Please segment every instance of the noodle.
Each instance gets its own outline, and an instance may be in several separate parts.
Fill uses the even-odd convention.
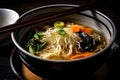
[[[36,37],[35,41],[33,41],[30,39],[28,43],[36,48],[36,47],[40,48],[38,47],[40,46],[34,45],[33,44],[34,43],[30,43],[30,40],[32,41],[31,42],[37,42],[36,41],[36,39],[41,43],[43,44],[41,45],[45,47],[42,47],[43,48],[36,51],[35,51],[34,47],[32,51],[35,55],[36,55],[42,58],[47,59],[55,59],[62,60],[69,59],[70,56],[78,54],[84,54],[86,52],[93,52],[93,54],[103,49],[106,45],[107,44],[105,39],[104,36],[103,36],[97,31],[93,29],[92,28],[93,32],[91,34],[90,30],[91,32],[91,28],[89,31],[90,35],[86,34],[87,35],[86,40],[90,38],[90,41],[93,40],[92,48],[94,49],[89,50],[89,48],[87,49],[85,48],[89,46],[86,46],[86,47],[82,49],[82,48],[84,45],[82,47],[82,44],[85,43],[86,44],[82,38],[81,39],[80,34],[84,34],[83,33],[84,31],[81,33],[81,31],[79,32],[73,32],[71,29],[73,25],[77,25],[74,23],[65,23],[64,27],[63,28],[60,27],[63,27],[59,25],[60,28],[56,28],[51,26],[50,24],[49,27],[42,31],[43,30],[38,31],[34,31],[41,36],[40,37],[39,39],[38,37],[40,36]],[[62,32],[61,33],[57,33],[61,30],[62,29]],[[101,43],[98,46],[97,42]],[[86,31],[88,27],[83,26],[86,28]],[[87,43],[89,45],[91,45],[91,43]],[[78,24],[76,24],[80,26],[82,25]],[[89,51],[85,51],[85,49],[87,50]],[[80,42],[82,42],[84,43],[82,43]],[[28,51],[30,51],[29,49]],[[63,23],[62,24],[63,26]],[[84,39],[84,36],[83,37]]]
[[[79,51],[76,51],[76,44],[74,43],[77,43],[80,39],[80,38],[76,36],[79,36],[74,33],[72,33],[70,29],[72,28],[65,27],[64,29],[67,33],[67,35],[66,36],[62,36],[58,34],[58,29],[57,28],[55,29],[47,29],[49,30],[40,34],[42,34],[45,36],[40,40],[43,41],[47,41],[48,43],[48,44],[45,49],[39,52],[40,55],[38,56],[45,58],[49,58],[51,56],[57,56],[55,57],[59,56],[58,57],[60,56],[65,57],[69,57],[74,51],[75,53]]]

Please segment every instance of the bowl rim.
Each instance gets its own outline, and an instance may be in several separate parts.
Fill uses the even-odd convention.
[[[22,76],[19,72],[18,73],[14,64],[15,63],[14,60],[15,57],[19,55],[16,55],[16,47],[14,47],[11,53],[10,58],[10,66],[12,70],[17,77],[18,79],[23,80],[24,80],[23,75]],[[21,65],[20,67],[22,67],[22,62]],[[18,58],[17,59],[18,61]]]
[[[113,31],[114,32],[112,41],[108,44],[106,48],[105,48],[101,51],[91,56],[83,58],[70,60],[56,60],[44,59],[37,56],[35,56],[31,54],[25,50],[20,46],[19,45],[15,39],[14,36],[14,32],[11,32],[11,37],[13,42],[19,50],[26,54],[27,55],[36,59],[45,61],[50,62],[64,62],[62,63],[67,62],[72,62],[82,60],[88,59],[93,57],[99,54],[104,51],[111,46],[114,41],[116,37],[116,32],[117,34],[116,29],[116,28],[112,20],[104,14],[101,12],[96,10],[96,13],[103,17],[112,25]],[[51,7],[62,7],[60,6],[69,7],[76,7],[80,5],[72,4],[53,4],[51,5],[47,5],[35,8],[28,11],[21,15],[19,19],[18,20],[22,19],[23,17],[31,13],[32,12],[36,11],[40,9],[43,9]]]

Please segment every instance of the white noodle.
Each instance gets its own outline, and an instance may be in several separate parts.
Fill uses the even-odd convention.
[[[77,36],[79,35],[77,35],[71,31],[71,27],[69,26],[70,27],[65,27],[64,29],[67,34],[64,36],[63,36],[59,34],[58,35],[58,30],[60,29],[56,28],[50,28],[45,32],[40,33],[44,35],[42,39],[39,40],[42,41],[47,41],[48,43],[46,47],[41,51],[39,51],[40,55],[39,56],[43,58],[50,58],[51,56],[54,57],[54,56],[59,57],[69,57],[73,52],[75,53],[79,52],[77,49],[77,47],[75,43],[78,43],[76,42],[80,41],[80,37]]]
[[[45,35],[39,40],[42,42],[47,41],[47,45],[43,50],[38,52],[39,53],[38,57],[39,56],[46,59],[55,59],[66,58],[73,54],[80,53],[81,53],[80,50],[81,49],[80,45],[81,39],[78,34],[72,32],[71,28],[72,27],[70,26],[74,24],[68,24],[69,25],[65,25],[67,26],[62,29],[66,32],[66,35],[61,35],[58,33],[59,29],[60,28],[49,28],[44,32],[40,32],[40,34]],[[91,35],[93,37],[97,39],[97,40],[101,40],[103,38],[98,34],[95,33]],[[98,51],[102,49],[101,47],[106,45],[106,41],[105,44],[103,44],[99,46],[98,47],[95,51]],[[77,45],[79,46],[76,46]]]

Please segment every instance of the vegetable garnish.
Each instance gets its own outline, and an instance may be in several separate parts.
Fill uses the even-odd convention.
[[[37,51],[38,52],[44,49],[44,48],[47,44],[47,42],[45,41],[41,42],[40,40],[43,35],[40,33],[36,32],[32,35],[34,36],[30,38],[27,43],[26,47],[30,53],[35,54],[37,55]]]
[[[91,34],[93,31],[93,29],[91,28],[86,28],[82,31],[88,34]]]
[[[79,32],[79,36],[81,37],[82,41],[80,41],[80,44],[79,44],[84,51],[90,51],[90,52],[94,51],[97,47],[99,45],[100,41],[96,40],[91,36],[90,37],[87,33],[83,32]]]
[[[37,32],[36,34],[35,32],[34,37],[34,38],[38,40],[40,37]]]
[[[79,25],[72,25],[72,32],[76,32],[83,31],[84,27],[83,27]]]
[[[69,59],[77,59],[90,56],[95,53],[91,52],[84,52],[86,53],[77,54],[70,57]]]
[[[37,40],[39,40],[43,35],[43,34],[36,32],[35,34],[34,32],[33,38]]]
[[[57,32],[61,35],[65,35],[67,33],[62,29],[61,29]]]
[[[56,21],[54,24],[54,27],[57,28],[63,28],[65,26],[64,22],[60,21]]]
[[[93,32],[92,28],[84,27],[80,25],[72,25],[72,32],[86,32],[84,33],[91,34]]]
[[[30,53],[34,54],[35,51],[33,49],[31,45],[28,47]]]
[[[48,42],[40,42],[36,41],[38,42],[35,41],[32,43],[27,44],[29,45],[28,48],[30,53],[35,54],[37,53],[35,52],[38,52],[42,50],[43,50],[47,43]]]

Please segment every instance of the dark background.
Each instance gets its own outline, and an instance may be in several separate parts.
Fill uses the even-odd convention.
[[[112,55],[109,58],[107,62],[106,60],[107,67],[108,65],[109,74],[108,78],[103,80],[120,80],[119,73],[120,75],[120,55],[119,44],[120,38],[119,40],[120,28],[120,15],[119,17],[120,13],[119,15],[120,9],[120,4],[117,3],[120,3],[115,0],[103,0],[103,1],[101,5],[102,6],[96,7],[97,8],[95,9],[100,11],[109,17],[114,23],[117,29],[117,36],[115,42],[115,44],[116,42],[118,47],[114,50]],[[7,8],[12,9],[19,13],[19,15],[21,15],[25,12],[31,9],[42,6],[50,4],[58,4],[62,3],[73,4],[83,5],[91,2],[102,1],[102,0],[0,0],[0,8]],[[0,80],[16,80],[17,78],[14,74],[12,70],[11,69],[9,61],[10,56],[14,46],[15,45],[11,43],[11,44],[1,47],[0,48]],[[99,80],[101,80],[100,78]]]

